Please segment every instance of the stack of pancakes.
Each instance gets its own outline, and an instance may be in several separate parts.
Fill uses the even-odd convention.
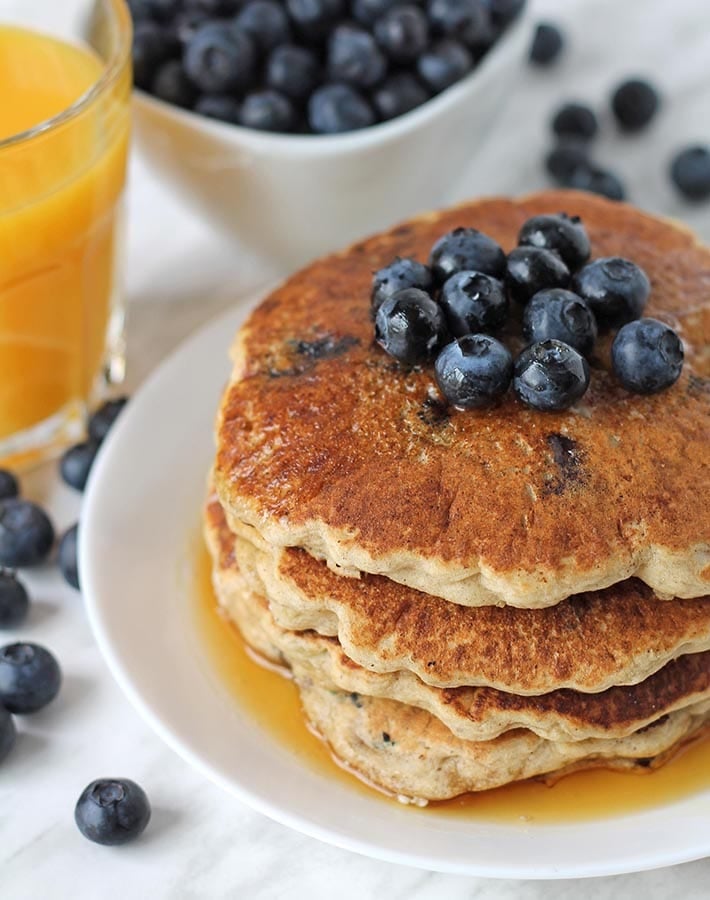
[[[217,450],[205,520],[219,604],[256,652],[292,671],[308,719],[342,763],[372,783],[404,799],[422,802],[594,765],[645,770],[660,764],[710,721],[710,308],[710,255],[688,231],[625,206],[577,193],[547,192],[518,202],[494,198],[414,220],[306,268],[265,299],[241,330],[233,349],[234,369],[217,422]],[[425,260],[435,239],[458,225],[479,228],[511,250],[522,222],[534,214],[563,211],[583,217],[596,257],[622,255],[644,267],[652,283],[648,313],[675,327],[685,342],[686,364],[674,387],[652,397],[631,396],[614,381],[608,361],[609,336],[598,343],[589,391],[574,408],[557,414],[525,409],[512,395],[488,410],[457,412],[444,406],[429,369],[403,369],[374,344],[369,302],[372,273],[401,255]]]

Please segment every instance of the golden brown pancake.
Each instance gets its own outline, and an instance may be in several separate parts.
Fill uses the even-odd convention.
[[[687,230],[624,205],[575,192],[547,192],[518,201],[496,198],[421,217],[315,263],[290,278],[255,310],[234,346],[234,375],[222,402],[217,431],[216,488],[233,524],[248,523],[275,546],[298,546],[351,574],[361,571],[378,574],[462,605],[501,604],[532,608],[550,606],[575,593],[600,589],[635,575],[662,596],[691,598],[707,595],[710,584],[710,481],[708,474],[710,379],[710,254]],[[589,391],[576,406],[565,412],[545,413],[525,408],[510,394],[495,408],[461,413],[445,408],[429,369],[404,370],[374,344],[369,305],[372,272],[399,255],[426,259],[435,240],[455,226],[475,226],[511,250],[522,222],[536,213],[563,211],[581,216],[590,234],[594,256],[623,255],[644,267],[653,289],[646,313],[674,325],[685,342],[686,362],[678,384],[656,396],[629,395],[611,376],[604,340],[599,343]]]

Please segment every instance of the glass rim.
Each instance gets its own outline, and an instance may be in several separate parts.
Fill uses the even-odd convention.
[[[119,30],[119,43],[115,51],[105,65],[100,75],[90,88],[69,106],[56,115],[37,124],[28,129],[0,140],[0,152],[33,139],[54,129],[74,119],[88,107],[118,79],[131,52],[132,30],[132,18],[125,0],[99,0],[114,10]]]

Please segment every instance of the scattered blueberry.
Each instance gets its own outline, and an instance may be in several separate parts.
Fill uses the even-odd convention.
[[[396,63],[406,63],[414,61],[424,50],[428,44],[429,30],[427,18],[421,9],[413,5],[396,6],[387,12],[375,22],[374,29],[375,36],[380,46],[389,58]]]
[[[692,201],[701,201],[710,198],[710,147],[698,145],[689,147],[679,152],[672,161],[671,168],[671,177],[678,190],[688,199]]]
[[[28,714],[40,710],[55,698],[61,686],[61,672],[56,660],[52,654],[43,647],[30,643],[16,643],[0,647],[0,704],[14,714]]]
[[[457,337],[474,333],[495,331],[505,323],[508,313],[508,301],[502,282],[488,275],[472,271],[462,271],[451,276],[443,285],[439,299],[439,303],[442,308],[451,334]]]
[[[584,104],[576,103],[568,103],[561,107],[555,115],[552,121],[552,130],[560,137],[569,137],[590,140],[597,134],[599,128],[597,118],[593,110]]]
[[[656,114],[660,104],[660,100],[658,92],[648,81],[640,79],[629,79],[617,87],[611,98],[611,108],[620,127],[625,131],[632,132],[640,130],[647,126]]]
[[[78,526],[76,523],[64,533],[60,541],[58,549],[58,564],[61,572],[68,584],[80,591],[79,575],[78,572]]]
[[[320,65],[317,57],[313,52],[305,48],[295,45],[285,44],[274,49],[267,62],[266,73],[266,82],[268,86],[295,100],[302,100],[312,93],[319,81],[320,73]]]
[[[585,300],[597,318],[602,323],[616,327],[640,317],[650,294],[650,283],[644,271],[636,264],[626,259],[617,257],[595,259],[576,274],[572,283],[572,289]]]
[[[591,254],[591,245],[584,225],[578,216],[569,217],[566,213],[536,215],[523,224],[518,237],[519,245],[536,247],[557,252],[570,270],[575,271],[587,262]]]
[[[479,42],[485,35],[489,26],[489,15],[481,0],[428,0],[427,8],[429,20],[433,30],[436,34],[457,39],[470,46]]]
[[[17,479],[11,471],[3,469],[0,469],[0,501],[17,497],[19,494],[19,485]]]
[[[396,293],[408,288],[417,288],[428,293],[433,288],[433,280],[431,270],[426,266],[414,259],[397,257],[393,262],[374,273],[371,299],[373,314],[377,311],[384,301]]]
[[[134,27],[132,47],[133,71],[135,86],[146,90],[150,89],[158,69],[161,65],[179,51],[179,45],[175,36],[167,30],[151,20],[138,21]]]
[[[564,45],[563,37],[559,28],[554,24],[547,22],[539,22],[536,28],[529,55],[530,61],[535,64],[545,66],[552,64],[559,57]]]
[[[369,88],[381,81],[387,71],[387,62],[371,33],[357,26],[349,25],[341,25],[333,30],[328,41],[327,66],[329,75],[333,81],[340,81],[361,88]]]
[[[522,331],[524,339],[530,344],[553,339],[567,344],[586,356],[592,351],[597,337],[597,325],[593,312],[584,300],[573,292],[562,289],[551,289],[542,291],[533,296],[525,308],[523,315]]]
[[[288,16],[282,4],[273,0],[251,0],[238,14],[234,21],[239,28],[250,35],[258,48],[267,52],[280,45],[288,42],[291,36]]]
[[[549,174],[557,181],[562,184],[567,184],[578,168],[586,169],[590,167],[588,146],[586,141],[568,138],[560,141],[548,154],[545,160],[545,166]]]
[[[159,99],[177,106],[185,108],[191,108],[197,96],[197,90],[185,74],[182,64],[179,60],[171,60],[162,64],[158,70],[150,86],[150,92]]]
[[[121,397],[107,401],[90,416],[88,427],[89,437],[94,441],[101,443],[105,438],[128,401],[128,397]]]
[[[286,0],[286,5],[291,18],[301,34],[307,40],[320,40],[324,38],[338,20],[342,19],[345,12],[345,5],[344,0]]]
[[[26,617],[29,609],[29,597],[26,589],[11,570],[0,569],[0,630],[13,628],[22,623]]]
[[[435,375],[439,387],[449,403],[460,409],[473,409],[488,405],[507,391],[511,381],[513,370],[513,361],[510,353],[502,343],[485,334],[471,334],[461,337],[446,346],[435,361]]]
[[[276,132],[288,132],[294,129],[297,119],[296,111],[291,101],[285,96],[276,91],[269,89],[246,95],[241,108],[240,121],[242,125],[253,129]]]
[[[523,403],[533,408],[546,411],[557,411],[569,408],[587,391],[590,375],[587,362],[575,349],[560,341],[553,339],[534,344],[523,351],[515,361],[513,385],[516,394]]]
[[[612,364],[615,375],[626,389],[635,393],[648,395],[664,390],[676,382],[681,373],[684,357],[683,345],[675,331],[665,324],[652,318],[642,318],[624,325],[618,332],[612,345]]]
[[[385,79],[372,93],[372,101],[381,120],[388,120],[408,112],[422,105],[429,97],[429,93],[415,76],[408,72],[398,72]]]
[[[183,63],[187,75],[201,91],[213,93],[226,93],[247,88],[255,78],[257,64],[257,50],[251,37],[243,31],[227,24],[209,21],[197,30],[184,50]]]
[[[12,749],[15,743],[16,737],[16,730],[14,720],[11,714],[0,704],[0,762],[2,762]]]
[[[540,291],[551,288],[564,288],[568,286],[571,278],[570,271],[556,251],[532,246],[519,246],[508,254],[505,281],[510,297],[518,303],[525,304]]]
[[[591,165],[578,167],[564,183],[567,187],[594,193],[612,200],[621,201],[625,199],[625,188],[619,177],[612,172],[590,164]]]
[[[438,353],[446,339],[446,328],[442,310],[428,294],[416,288],[410,288],[398,292],[385,300],[378,309],[375,320],[375,339],[387,353],[403,363],[413,365],[429,361]]]
[[[32,502],[18,499],[10,499],[0,502],[0,566],[15,568],[37,565],[46,559],[54,543],[54,528],[46,513],[38,506]]]
[[[104,845],[122,845],[138,837],[145,829],[151,817],[151,807],[147,796],[141,787],[129,779],[102,779],[91,782],[84,790],[77,801],[75,809],[75,821],[82,835],[93,842]]]
[[[421,55],[417,61],[417,72],[422,81],[435,93],[441,92],[459,80],[472,68],[474,60],[471,54],[463,44],[453,40],[441,40],[433,45]]]
[[[500,279],[504,276],[506,265],[506,257],[501,247],[492,239],[476,229],[459,227],[441,237],[433,246],[430,257],[430,264],[437,282],[441,284],[459,271],[477,271]]]
[[[70,447],[62,456],[60,462],[60,473],[65,483],[79,491],[83,491],[86,485],[90,471],[100,447],[99,443],[90,440]]]
[[[194,108],[195,112],[206,117],[234,124],[238,124],[240,120],[241,108],[239,103],[231,96],[220,94],[204,94],[197,102]]]
[[[315,133],[329,134],[340,133],[367,127],[376,121],[373,109],[364,97],[352,87],[344,84],[330,84],[317,89],[311,96],[308,102],[308,120],[311,128]]]

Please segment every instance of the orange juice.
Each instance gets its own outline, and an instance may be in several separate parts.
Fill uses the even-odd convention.
[[[111,73],[94,51],[21,28],[0,25],[0,240],[0,444],[71,408],[79,410],[98,380],[105,357],[109,324],[115,297],[120,203],[125,177],[129,124],[130,65]]]

